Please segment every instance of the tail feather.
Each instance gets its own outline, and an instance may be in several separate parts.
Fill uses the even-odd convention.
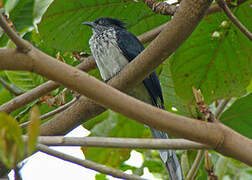
[[[169,175],[171,180],[182,180],[184,179],[183,176],[179,161],[174,150],[159,150],[160,156],[162,160],[165,164],[167,171],[168,169]],[[152,134],[152,135],[154,138],[169,139],[168,135],[165,133],[151,128]]]

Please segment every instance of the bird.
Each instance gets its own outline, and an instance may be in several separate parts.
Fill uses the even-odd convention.
[[[93,21],[84,22],[81,24],[88,26],[92,28],[92,35],[89,41],[89,45],[93,56],[95,60],[101,75],[102,79],[106,82],[115,76],[131,61],[139,54],[144,50],[144,46],[137,38],[137,37],[126,29],[126,24],[122,21],[114,18],[106,17],[101,17]],[[164,101],[163,97],[160,83],[157,75],[155,71],[147,77],[141,83],[131,90],[128,94],[159,108],[164,109]],[[184,180],[180,164],[175,152],[172,150],[159,150],[160,157],[164,163],[169,175],[171,180]],[[156,138],[168,139],[169,138],[167,134],[161,131],[151,128],[152,136]]]

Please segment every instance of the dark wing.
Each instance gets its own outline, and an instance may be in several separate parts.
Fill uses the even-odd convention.
[[[140,41],[131,33],[123,29],[119,29],[116,34],[119,47],[123,53],[123,54],[129,61],[130,62],[131,61],[139,54],[144,50],[144,48]],[[152,72],[143,82],[153,100],[153,105],[158,106],[156,107],[164,108],[164,103],[161,88],[159,80],[157,74],[154,72]]]

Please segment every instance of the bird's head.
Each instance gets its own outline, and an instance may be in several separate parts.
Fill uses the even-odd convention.
[[[106,17],[101,17],[103,18],[99,18],[92,22],[84,22],[81,24],[89,26],[93,28],[93,30],[98,31],[102,31],[112,27],[125,28],[125,23],[117,19],[110,18]]]

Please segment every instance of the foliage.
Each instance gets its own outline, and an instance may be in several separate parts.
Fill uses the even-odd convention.
[[[40,116],[39,110],[37,106],[35,106],[31,109],[30,122],[28,129],[28,135],[29,139],[28,140],[28,153],[31,154],[35,151],[37,137],[39,134],[39,129],[40,123],[39,114]]]
[[[10,116],[2,112],[0,114],[0,160],[9,168],[14,168],[18,161],[22,160],[23,157],[25,152],[25,148],[24,143],[21,136],[22,134],[21,128],[19,126],[17,121]]]
[[[229,108],[221,115],[220,120],[226,125],[230,127],[236,131],[250,138],[252,138],[252,133],[251,135],[252,129],[252,121],[251,123],[252,115],[252,93],[249,94],[236,100],[230,108]]]
[[[232,98],[234,103],[230,103],[220,118],[222,122],[231,128],[248,137],[252,138],[252,116],[251,112],[252,72],[252,48],[251,43],[230,21],[222,11],[205,17],[187,41],[168,59],[158,68],[158,72],[164,96],[166,110],[183,116],[194,117],[198,116],[192,92],[192,86],[200,90],[206,103],[214,110],[220,99]],[[77,0],[73,1],[65,0],[9,0],[4,0],[2,6],[9,17],[10,22],[21,35],[39,49],[55,58],[60,51],[60,59],[74,67],[79,63],[71,53],[76,52],[90,53],[87,40],[91,37],[91,30],[81,25],[82,21],[90,21],[102,16],[116,17],[125,21],[129,30],[135,34],[139,35],[160,25],[170,20],[169,16],[157,15],[141,1],[125,0]],[[16,120],[22,123],[29,120],[30,110],[33,115],[33,122],[29,131],[31,140],[29,140],[31,152],[35,147],[36,139],[38,132],[38,119],[39,113],[44,114],[58,107],[62,104],[54,101],[56,96],[69,101],[73,98],[72,93],[63,93],[63,88],[59,88],[49,94],[17,110],[11,114],[15,119],[4,114],[0,114],[0,131],[1,135],[0,148],[0,159],[11,168],[17,161],[22,159],[24,154],[24,143],[21,138],[22,131],[19,127]],[[130,150],[126,149],[82,148],[86,158],[110,166],[115,167],[124,171],[129,170],[141,176],[145,167],[157,177],[168,178],[156,151],[138,150],[142,155],[144,162],[140,168],[129,165],[124,162],[130,157]],[[112,111],[109,110],[82,125],[91,132],[90,136],[131,137],[151,137],[150,131],[147,127]],[[252,179],[252,170],[244,164],[210,151],[211,159],[215,169],[215,174],[221,179]],[[8,84],[14,85],[23,90],[27,91],[45,82],[45,78],[29,72],[17,71],[2,71],[0,75]],[[248,0],[240,6],[233,8],[233,12],[248,29],[252,32],[252,15],[251,8],[252,0]],[[187,174],[196,156],[196,151],[177,151],[185,174]],[[0,106],[15,97],[0,84]],[[0,35],[0,46],[11,48],[11,44],[5,34],[1,30]],[[203,162],[200,166],[196,179],[206,179],[207,174]],[[89,74],[99,78],[97,69]],[[95,179],[106,179],[105,175],[98,174]],[[36,103],[39,110],[31,110]]]
[[[198,89],[200,89],[204,96],[205,102],[209,104],[215,100],[223,98],[238,97],[246,94],[246,88],[251,80],[252,72],[251,53],[252,49],[251,42],[236,26],[229,21],[225,14],[221,13],[217,13],[206,17],[200,24],[190,37],[175,53],[171,62],[171,70],[174,81],[176,93],[185,101],[188,102],[192,101],[193,97],[191,89],[192,86]],[[252,2],[249,1],[234,10],[234,14],[246,25],[248,29],[252,30],[252,17],[247,15],[245,12],[249,12],[252,8],[248,5]]]

